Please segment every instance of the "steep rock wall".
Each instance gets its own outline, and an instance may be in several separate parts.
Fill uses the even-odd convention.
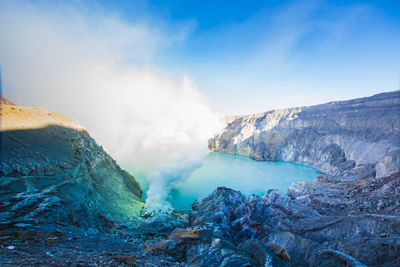
[[[32,108],[3,104],[1,106],[0,199],[1,203],[0,222],[11,222],[15,221],[28,222],[33,221],[38,222],[71,224],[86,228],[95,228],[112,227],[113,221],[135,222],[135,215],[138,215],[143,203],[140,198],[142,191],[137,181],[127,172],[121,169],[118,165],[89,135],[84,128],[64,115],[51,112],[42,108]]]
[[[244,116],[236,116],[226,127],[222,133],[209,140],[209,149],[236,154],[248,155],[257,160],[275,161],[281,160],[306,164],[332,175],[339,176],[369,175],[373,174],[377,177],[383,177],[400,170],[400,90],[347,101],[337,101],[315,106],[290,108],[270,111],[264,113]]]

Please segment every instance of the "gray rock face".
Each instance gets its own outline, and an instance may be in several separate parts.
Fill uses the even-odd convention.
[[[332,182],[322,177],[301,187],[306,189],[296,190],[299,186],[293,186],[286,197],[276,190],[270,190],[262,197],[251,196],[247,198],[239,192],[225,188],[218,188],[209,196],[194,203],[189,222],[191,227],[206,227],[212,234],[212,238],[218,239],[222,247],[228,250],[236,247],[234,255],[250,255],[244,248],[248,247],[251,241],[252,252],[262,256],[261,259],[254,256],[249,257],[258,263],[248,261],[250,265],[265,266],[267,259],[266,255],[279,259],[274,266],[284,266],[284,263],[295,266],[366,266],[398,266],[400,262],[399,246],[400,234],[400,172],[387,177],[372,180]],[[197,259],[209,254],[212,246],[203,245],[203,249],[196,248]],[[223,261],[224,257],[220,256],[219,262]]]
[[[177,229],[168,236],[154,241],[147,246],[147,251],[153,251],[154,255],[166,254],[191,266],[396,266],[400,265],[399,243],[400,237],[400,172],[387,177],[357,180],[347,180],[340,181],[331,177],[322,177],[310,182],[293,184],[285,196],[277,190],[269,190],[263,197],[251,196],[247,198],[239,192],[225,187],[218,188],[207,197],[196,201],[192,206],[194,211],[189,212],[189,219],[184,229]]]
[[[209,148],[215,150],[236,154],[248,155],[257,160],[277,161],[281,160],[306,164],[331,175],[355,177],[356,172],[361,176],[370,175],[376,175],[376,177],[384,177],[400,170],[400,91],[375,95],[370,97],[346,101],[332,102],[315,106],[274,110],[259,114],[238,117],[227,125],[224,131],[209,141]]]

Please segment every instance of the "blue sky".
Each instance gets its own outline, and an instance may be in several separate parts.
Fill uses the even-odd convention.
[[[152,59],[154,64],[189,75],[223,113],[244,113],[259,112],[272,108],[314,104],[325,101],[365,96],[384,91],[396,90],[400,89],[400,1],[146,1],[131,3],[124,1],[109,2],[105,1],[98,5],[121,14],[123,19],[129,21],[145,20],[168,27],[172,31],[176,28],[184,28],[185,36],[183,40],[163,50]]]
[[[103,1],[23,1],[44,12],[54,9],[63,10],[67,7],[75,10],[89,22],[113,17],[127,25],[143,25],[154,36],[160,35],[150,53],[142,57],[138,47],[131,47],[132,41],[114,49],[124,50],[123,61],[127,64],[152,66],[173,77],[187,76],[192,79],[200,91],[208,98],[215,109],[224,114],[239,114],[265,111],[273,108],[317,104],[322,102],[366,96],[385,91],[398,90],[400,86],[400,1],[231,1]],[[99,26],[94,22],[91,30],[96,31]],[[13,1],[0,1],[5,5]]]

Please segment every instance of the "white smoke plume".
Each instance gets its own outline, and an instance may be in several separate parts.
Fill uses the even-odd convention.
[[[156,201],[162,207],[167,196],[169,184],[172,180],[186,177],[207,151],[207,140],[221,128],[221,118],[212,111],[209,105],[189,77],[183,74],[172,73],[155,66],[154,62],[158,52],[183,41],[189,25],[163,25],[155,27],[150,23],[126,23],[115,14],[111,15],[105,11],[97,15],[89,14],[73,6],[57,5],[45,8],[32,5],[26,2],[11,2],[0,2],[0,59],[3,75],[3,94],[20,105],[44,106],[57,112],[62,112],[79,121],[100,144],[125,167],[138,166],[148,174],[151,183],[147,201],[156,207]]]
[[[150,214],[154,213],[165,212],[167,213],[173,210],[172,205],[168,201],[164,201],[168,198],[168,194],[171,189],[171,185],[174,181],[179,180],[186,179],[192,172],[195,168],[200,167],[201,163],[198,159],[194,161],[183,159],[177,163],[164,165],[160,167],[154,172],[150,174],[149,178],[150,182],[150,186],[147,192],[146,207]]]

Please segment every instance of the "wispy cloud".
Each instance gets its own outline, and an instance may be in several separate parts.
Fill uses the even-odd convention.
[[[198,68],[202,88],[206,88],[211,96],[218,102],[221,109],[228,113],[243,113],[260,112],[264,110],[292,106],[316,104],[334,99],[347,99],[369,95],[386,90],[396,90],[398,82],[398,55],[395,48],[399,44],[398,31],[393,24],[387,23],[381,11],[371,4],[333,3],[329,1],[293,1],[274,7],[268,6],[241,23],[219,33],[219,43],[226,45],[226,49],[218,50],[221,54],[215,53],[214,60],[205,63],[206,68]],[[229,94],[229,101],[225,98]]]

